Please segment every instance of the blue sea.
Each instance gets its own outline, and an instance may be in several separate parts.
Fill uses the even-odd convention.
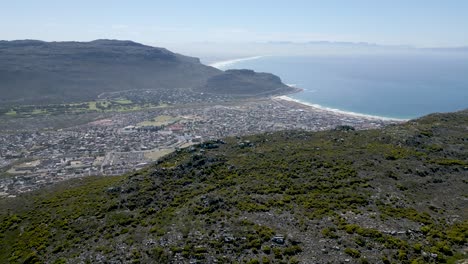
[[[276,56],[256,57],[251,59],[237,60],[217,65],[223,69],[252,69],[256,71],[273,73],[281,77],[284,83],[293,85],[305,91],[288,96],[294,99],[307,103],[319,105],[325,108],[331,108],[349,112],[392,118],[406,119],[419,117],[433,112],[449,112],[468,108],[468,54],[458,53],[445,54],[428,52],[423,54],[359,55],[288,57]]]

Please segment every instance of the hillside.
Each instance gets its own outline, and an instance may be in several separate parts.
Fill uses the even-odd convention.
[[[223,94],[243,96],[252,96],[252,94],[259,95],[267,95],[271,93],[284,93],[291,92],[293,89],[284,84],[279,77],[269,73],[257,73],[251,70],[227,70],[222,74],[213,76],[207,80],[206,84],[202,87],[202,91],[217,94]]]
[[[16,41],[0,41],[0,94],[0,105],[37,104],[52,104],[89,101],[94,100],[102,93],[135,90],[155,90],[165,92],[175,89],[185,89],[188,93],[193,91],[198,93],[202,92],[207,80],[212,77],[222,75],[223,71],[201,64],[199,59],[185,56],[171,52],[163,48],[155,48],[130,41],[108,40],[97,40],[89,42],[46,42],[34,40],[20,40]],[[222,85],[233,87],[228,82],[222,83],[217,82],[214,92],[222,95]],[[265,84],[256,79],[255,83],[265,92]],[[255,74],[249,74],[245,78],[255,77]],[[255,85],[251,93],[256,95]],[[277,86],[268,88],[276,91]]]
[[[73,180],[14,198],[0,200],[0,262],[25,263],[45,262],[50,263],[268,263],[452,263],[466,256],[468,228],[467,191],[468,177],[468,111],[447,114],[435,114],[380,130],[355,131],[348,127],[340,127],[333,131],[315,132],[292,131],[231,138],[205,143],[181,150],[164,158],[154,165],[130,175],[115,177],[92,177]]]

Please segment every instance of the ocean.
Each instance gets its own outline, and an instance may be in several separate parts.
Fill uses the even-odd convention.
[[[416,118],[433,112],[450,112],[468,108],[468,54],[458,53],[446,54],[430,52],[414,54],[368,55],[313,56],[293,57],[276,56],[254,57],[221,62],[212,65],[222,69],[251,69],[262,72],[270,72],[280,76],[283,82],[303,89],[305,91],[287,96],[293,99],[322,108],[375,116],[400,119],[407,119]]]

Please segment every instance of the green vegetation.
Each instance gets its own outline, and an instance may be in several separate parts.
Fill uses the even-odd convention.
[[[356,249],[348,248],[346,248],[345,251],[345,253],[349,255],[354,258],[359,258],[361,255],[360,251]]]
[[[170,116],[162,115],[154,118],[153,120],[149,121],[145,121],[138,124],[140,126],[154,126],[156,127],[165,126],[176,123],[176,122],[180,120],[180,118]]]
[[[466,161],[468,112],[434,115],[399,126],[391,126],[382,130],[356,131],[344,129],[314,133],[298,131],[279,132],[213,141],[176,151],[141,171],[118,177],[93,177],[64,182],[37,192],[22,195],[16,198],[0,200],[0,262],[92,262],[102,256],[107,262],[166,263],[175,260],[207,262],[217,259],[219,263],[302,263],[313,258],[320,262],[340,262],[345,256],[361,263],[453,263],[467,257],[462,249],[467,246],[468,222],[465,200],[467,186],[465,165],[456,161]],[[434,151],[434,145],[444,146]]]
[[[40,194],[34,195],[35,203],[30,205],[28,195],[17,199],[2,200],[1,207],[6,210],[0,226],[0,260],[12,262],[25,262],[32,257],[39,259],[42,254],[51,253],[57,254],[69,249],[73,249],[73,244],[84,240],[94,232],[97,226],[96,220],[101,217],[112,217],[106,215],[108,203],[112,201],[113,197],[105,194],[108,186],[119,183],[123,177],[108,177],[102,178],[90,177],[60,184],[54,191],[45,190]],[[89,222],[87,226],[83,226],[77,223],[77,219],[85,216],[94,218],[93,223]],[[13,212],[20,208],[18,212]],[[27,228],[21,230],[23,226]]]
[[[11,109],[7,110],[9,111],[5,111],[5,115],[8,116],[13,117],[17,115],[17,112],[15,110]]]
[[[167,104],[141,103],[135,103],[127,99],[117,99],[115,100],[108,100],[94,101],[79,103],[61,104],[39,105],[24,105],[16,106],[11,108],[3,109],[0,108],[0,116],[12,117],[16,118],[21,117],[26,117],[50,115],[71,114],[93,113],[94,112],[100,113],[109,112],[116,112],[139,111],[147,109],[163,107],[167,107]]]

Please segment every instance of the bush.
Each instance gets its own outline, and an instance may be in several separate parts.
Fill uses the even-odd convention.
[[[249,241],[247,246],[249,247],[247,248],[253,248],[260,249],[261,247],[262,241],[261,243],[260,239],[255,239],[250,241]]]
[[[420,253],[422,249],[422,245],[421,243],[417,243],[413,245],[413,249],[416,253]]]
[[[366,237],[374,238],[378,238],[384,236],[379,231],[375,229],[359,228],[355,231],[360,235]]]
[[[289,261],[290,264],[299,264],[300,263],[298,259],[296,257],[292,257]]]
[[[407,260],[407,254],[405,250],[400,249],[399,251],[398,249],[398,253],[397,256],[398,260],[403,261]]]
[[[269,246],[264,246],[262,249],[265,254],[270,254],[271,252],[271,247]]]
[[[354,258],[359,258],[361,255],[360,251],[356,249],[348,248],[346,248],[344,252]]]
[[[361,264],[369,264],[370,262],[365,258],[361,258],[360,261]]]
[[[355,237],[355,243],[359,246],[363,247],[367,244],[366,243],[365,239],[361,237],[357,237],[356,239]]]
[[[302,252],[302,248],[300,246],[294,245],[296,246],[291,246],[284,249],[284,253],[285,255],[289,255],[290,256],[295,255],[301,252]]]
[[[353,224],[349,224],[345,226],[345,230],[348,234],[352,234],[360,227],[357,225]]]
[[[322,230],[322,234],[326,237],[330,238],[335,239],[339,237],[335,232],[337,230],[334,228],[325,228]]]
[[[165,262],[165,263],[169,262],[169,256],[165,251],[163,248],[159,247],[154,247],[149,253],[149,254],[151,258],[160,262]]]
[[[273,252],[275,256],[275,258],[280,259],[282,259],[282,252],[280,248],[273,248]]]

